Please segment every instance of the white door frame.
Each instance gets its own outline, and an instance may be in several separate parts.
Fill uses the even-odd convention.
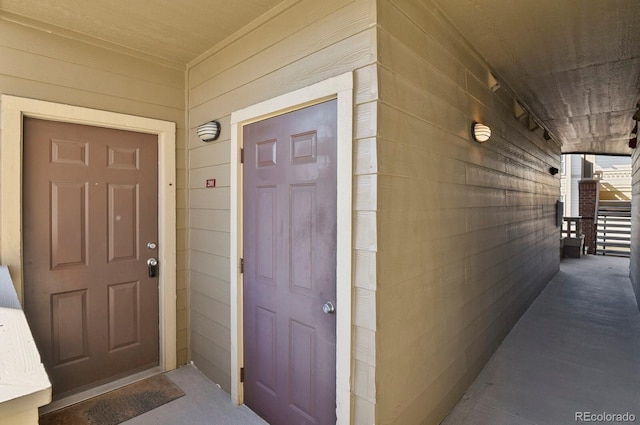
[[[230,213],[231,231],[230,275],[231,279],[231,397],[236,404],[243,404],[243,386],[240,380],[240,368],[244,366],[243,349],[243,278],[238,264],[242,255],[243,215],[242,194],[243,186],[240,150],[243,146],[242,135],[244,125],[337,98],[337,190],[336,305],[337,309],[336,342],[336,389],[337,425],[350,425],[351,404],[352,284],[352,189],[353,109],[353,73],[347,73],[231,113],[231,209]]]
[[[176,369],[176,212],[175,161],[176,123],[146,118],[7,95],[0,95],[0,263],[9,267],[18,297],[23,303],[23,262],[22,215],[22,174],[23,118],[28,117],[148,133],[158,135],[158,253],[161,270],[159,274],[159,310],[160,366],[164,371]]]

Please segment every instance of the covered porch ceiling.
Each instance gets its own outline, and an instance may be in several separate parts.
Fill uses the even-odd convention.
[[[636,0],[538,0],[534,2],[514,2],[510,0],[412,0],[436,4],[443,18],[451,22],[486,61],[501,84],[510,86],[523,103],[562,145],[563,153],[631,154],[627,145],[634,122],[632,118],[640,95],[640,29],[635,18],[640,15],[640,2]],[[186,65],[227,37],[275,8],[287,8],[300,0],[144,0],[138,1],[104,0],[93,2],[78,0],[45,1],[41,0],[0,0],[0,18],[83,39],[147,56],[160,63],[184,69]]]
[[[632,119],[640,96],[640,30],[637,19],[640,14],[640,3],[636,0],[553,0],[520,1],[502,0],[434,0],[444,15],[463,35],[487,62],[501,82],[508,84],[532,112],[562,145],[563,153],[631,154],[628,143],[634,123]]]

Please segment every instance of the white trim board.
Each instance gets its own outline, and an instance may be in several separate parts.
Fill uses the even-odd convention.
[[[175,369],[177,360],[176,349],[176,206],[175,148],[176,144],[176,123],[152,119],[7,95],[0,95],[0,263],[8,265],[10,270],[19,299],[23,301],[22,214],[22,138],[23,117],[29,117],[148,133],[158,135],[158,253],[161,269],[159,274],[160,354],[160,366],[164,371]]]
[[[238,265],[242,254],[242,227],[243,217],[242,194],[242,168],[240,164],[240,150],[242,146],[242,130],[244,125],[333,99],[337,99],[337,239],[336,288],[337,292],[336,367],[336,389],[337,425],[346,425],[351,423],[351,392],[352,298],[352,200],[353,110],[353,73],[347,73],[231,113],[231,208],[230,212],[231,232],[230,274],[231,279],[231,398],[237,404],[243,404],[243,387],[240,381],[240,369],[243,365],[243,310],[242,276]]]

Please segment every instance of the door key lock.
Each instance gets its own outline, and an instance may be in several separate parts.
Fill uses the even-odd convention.
[[[158,272],[158,260],[154,258],[150,258],[147,260],[147,264],[149,273],[149,277],[156,277]]]

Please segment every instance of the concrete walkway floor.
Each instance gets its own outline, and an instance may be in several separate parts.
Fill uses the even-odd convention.
[[[442,425],[563,425],[583,422],[600,423],[623,423],[623,417],[596,415],[635,415],[635,423],[640,423],[640,317],[629,279],[629,259],[587,255],[580,259],[564,259],[561,265],[561,270],[515,326],[465,395],[444,421]],[[263,425],[267,424],[245,406],[235,406],[228,395],[192,366],[185,366],[167,374],[187,395],[123,423],[127,425]]]
[[[588,255],[580,259],[564,259],[561,265],[561,270],[515,326],[462,399],[443,422],[443,425],[560,425],[584,422],[599,423],[640,423],[640,317],[629,278],[629,259]]]
[[[229,395],[212,382],[193,366],[184,366],[166,374],[184,392],[184,396],[125,422],[121,425],[268,425],[246,406],[235,406],[232,402]]]

